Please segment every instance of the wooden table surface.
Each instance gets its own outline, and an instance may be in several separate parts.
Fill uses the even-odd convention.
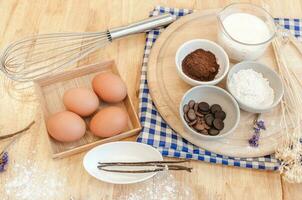
[[[27,125],[34,118],[37,122],[31,130],[12,145],[9,150],[10,156],[10,162],[8,170],[0,175],[0,200],[41,199],[51,199],[66,200],[73,196],[75,200],[118,199],[122,195],[128,194],[140,188],[141,184],[127,185],[113,185],[97,181],[86,173],[82,165],[82,160],[84,153],[78,154],[65,159],[57,160],[52,159],[47,139],[45,126],[41,118],[41,111],[36,99],[26,92],[21,94],[6,88],[7,80],[1,72],[0,79],[0,135],[2,135],[16,131]],[[130,23],[147,17],[150,11],[157,5],[195,9],[200,10],[225,6],[234,1],[220,0],[161,0],[146,0],[142,1],[136,0],[115,0],[111,1],[101,0],[2,0],[0,4],[0,48],[5,47],[8,43],[24,36],[39,33],[70,31],[97,31]],[[290,184],[284,181],[278,173],[238,168],[193,161],[190,165],[194,167],[194,172],[190,174],[179,172],[172,173],[180,184],[191,188],[194,199],[264,199],[268,200],[291,199],[295,200],[302,199],[301,193],[302,185],[296,184]],[[138,97],[137,93],[140,69],[142,61],[145,38],[144,33],[117,41],[82,61],[81,64],[91,63],[109,59],[115,60],[123,77],[126,81],[136,108],[138,107]],[[245,1],[257,4],[266,3],[274,16],[302,18],[302,0],[269,0],[263,1],[257,0]],[[18,182],[25,184],[18,187]]]

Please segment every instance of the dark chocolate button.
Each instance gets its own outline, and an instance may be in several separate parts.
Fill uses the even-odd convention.
[[[206,115],[207,113],[208,115],[210,110],[206,111],[200,111],[200,113]]]
[[[214,113],[215,118],[223,120],[226,118],[226,113],[223,111],[218,111]]]
[[[214,122],[214,116],[211,114],[207,114],[205,117],[205,121],[208,126],[212,126],[213,120]]]
[[[205,102],[202,102],[198,104],[198,107],[201,112],[208,112],[209,110],[209,104]]]
[[[196,124],[197,122],[196,118],[195,120],[192,121],[187,124],[190,126],[192,126]]]
[[[206,116],[205,114],[205,119],[209,117],[215,117],[211,114],[207,114]]]
[[[219,129],[217,130],[222,130],[224,127],[224,122],[220,119],[216,118],[215,120],[214,118],[213,124],[214,128]]]
[[[190,100],[188,104],[191,109],[194,108],[195,102],[194,100]]]
[[[194,105],[194,109],[193,107],[195,114],[198,112],[198,103],[195,103]]]
[[[188,112],[190,108],[189,107],[187,104],[183,106],[183,112],[186,113]]]
[[[219,130],[211,128],[208,132],[210,134],[208,135],[215,136],[219,134]]]
[[[205,129],[199,132],[202,134],[207,135],[208,135],[208,131]]]
[[[201,112],[196,111],[195,114],[199,117],[203,118],[204,116],[204,114],[199,113]]]
[[[190,121],[187,115],[188,114],[184,114],[184,117],[185,121],[189,123]]]
[[[205,128],[206,129],[208,130],[212,127],[209,126],[205,123],[204,122]]]
[[[194,129],[198,130],[196,131],[201,131],[205,129],[204,125],[200,123],[196,123],[194,127]]]
[[[211,112],[214,113],[218,111],[222,111],[222,110],[221,106],[217,104],[213,104],[210,108]]]
[[[196,115],[193,109],[189,109],[188,113],[187,114],[188,117],[190,121],[192,121],[196,119]]]

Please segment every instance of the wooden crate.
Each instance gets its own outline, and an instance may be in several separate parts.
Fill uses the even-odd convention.
[[[120,76],[114,61],[107,61],[109,62],[104,62],[76,68],[68,71],[62,72],[35,80],[34,84],[36,92],[39,97],[41,106],[44,114],[44,121],[46,122],[47,118],[52,114],[61,111],[66,110],[63,103],[63,95],[66,90],[77,87],[93,88],[92,87],[91,83],[94,76],[99,73],[111,71],[111,72]],[[108,138],[102,138],[94,136],[87,128],[85,135],[79,141],[64,143],[66,142],[60,142],[55,140],[47,134],[53,154],[53,158],[61,158],[75,154],[89,149],[100,144],[115,141],[135,135],[141,130],[141,126],[129,95],[121,102],[116,104],[109,104],[121,107],[127,111],[129,118],[128,125],[129,129],[127,131],[115,136]],[[105,102],[100,101],[100,110],[102,107],[109,106]],[[91,117],[83,118],[88,126]]]

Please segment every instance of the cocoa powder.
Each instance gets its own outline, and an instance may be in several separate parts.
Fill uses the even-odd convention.
[[[206,51],[202,49],[197,49],[191,53],[186,56],[182,62],[182,69],[185,74],[191,78],[200,81],[210,81],[214,79],[218,72],[219,66],[216,60],[216,58],[214,54],[209,51]]]

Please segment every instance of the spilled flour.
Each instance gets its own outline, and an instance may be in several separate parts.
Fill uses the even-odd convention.
[[[164,172],[159,172],[154,178],[144,182],[140,184],[140,188],[138,188],[126,195],[123,195],[118,198],[118,200],[193,200],[194,196],[191,190],[191,189],[184,185],[181,185],[181,183],[177,182],[175,178],[173,176],[169,171],[162,171]]]
[[[63,190],[67,190],[64,186],[66,182],[66,178],[60,177],[58,173],[49,171],[45,174],[45,170],[41,169],[36,165],[31,163],[29,159],[24,163],[20,164],[16,164],[10,165],[13,174],[16,174],[16,176],[8,178],[5,182],[4,186],[5,195],[7,199],[28,200],[52,200],[59,199],[58,194],[62,194]],[[5,198],[2,200],[6,200]]]
[[[69,167],[64,167],[52,168],[49,170],[27,159],[26,161],[17,163],[10,163],[9,167],[9,171],[3,173],[10,173],[13,175],[5,177],[3,186],[1,181],[0,187],[3,192],[0,199],[5,200],[15,199],[18,200],[69,200],[69,197],[62,198],[62,194],[73,194],[72,187],[65,187],[68,185],[68,177],[63,176],[63,172],[70,171]],[[143,182],[139,183],[134,187],[130,185],[129,186],[126,193],[121,194],[117,199],[115,196],[114,200],[191,200],[195,199],[191,189],[186,185],[177,181],[169,171],[163,171],[165,172],[160,172],[153,178]],[[73,196],[73,200],[97,200],[100,196],[104,195],[104,190],[97,184],[95,185],[87,186],[95,193],[91,195],[85,193],[84,196]]]

